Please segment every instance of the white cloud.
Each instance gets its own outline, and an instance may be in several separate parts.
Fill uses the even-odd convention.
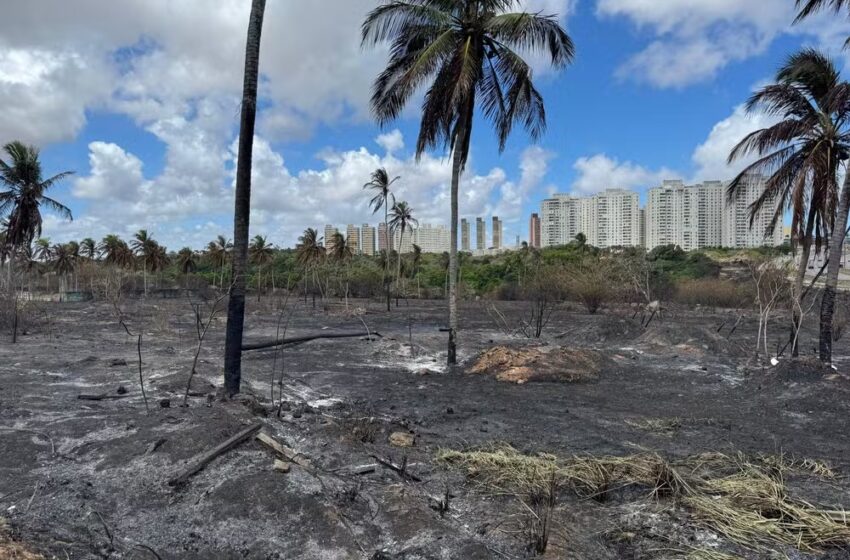
[[[394,129],[393,131],[379,135],[376,139],[376,143],[385,149],[388,154],[402,150],[405,146],[403,136],[400,130]]]
[[[128,153],[115,143],[95,142],[89,144],[89,159],[91,170],[90,175],[76,179],[72,191],[75,197],[97,200],[107,198],[118,200],[130,200],[137,197],[145,182],[142,171],[142,161],[134,155]]]
[[[697,147],[692,155],[692,159],[696,167],[694,179],[698,181],[709,180],[723,180],[730,179],[755,160],[754,156],[735,161],[732,165],[727,163],[730,152],[746,135],[756,130],[770,126],[776,123],[777,119],[760,113],[748,114],[742,104],[734,109],[732,114],[715,125],[704,142]]]
[[[597,0],[597,15],[601,17],[624,17],[632,21],[640,30],[649,32],[653,38],[648,46],[625,62],[617,71],[617,77],[651,84],[663,88],[679,88],[714,78],[720,70],[732,63],[763,53],[778,35],[788,33],[814,36],[822,48],[833,48],[842,43],[850,30],[850,25],[845,19],[823,14],[800,26],[792,27],[791,23],[795,14],[793,2],[789,0]]]
[[[629,161],[621,162],[604,154],[598,154],[593,156],[579,158],[572,167],[578,172],[578,176],[571,186],[576,195],[589,195],[597,193],[608,188],[619,188],[636,190],[657,185],[663,180],[676,178],[680,176],[677,172],[665,168],[655,171]]]

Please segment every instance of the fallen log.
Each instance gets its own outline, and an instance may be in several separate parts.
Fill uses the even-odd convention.
[[[130,397],[132,395],[126,394],[117,394],[113,395],[109,394],[81,394],[76,397],[80,400],[92,401],[115,400],[126,398]]]
[[[374,336],[381,337],[380,333],[374,332],[368,334],[359,332],[335,333],[326,333],[306,336],[287,338],[272,341],[243,345],[241,351],[247,351],[258,350],[293,344],[302,343],[320,339],[332,339],[351,338],[367,336],[370,338]]]
[[[232,449],[241,443],[248,439],[262,428],[263,424],[258,422],[244,429],[212,449],[204,453],[190,462],[190,464],[179,473],[168,481],[168,486],[175,486],[183,484],[192,476],[201,470],[208,464],[221,455]]]
[[[256,439],[271,449],[280,456],[288,461],[308,469],[312,466],[309,461],[294,450],[282,444],[264,432],[257,433]]]

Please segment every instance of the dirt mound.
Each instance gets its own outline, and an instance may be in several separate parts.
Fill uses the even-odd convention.
[[[800,382],[808,382],[819,381],[826,377],[836,373],[830,366],[825,364],[815,357],[803,357],[805,358],[787,359],[781,359],[778,365],[767,369],[765,373],[769,376],[783,381]]]
[[[590,349],[560,347],[556,348],[510,348],[501,346],[492,348],[481,353],[473,365],[469,368],[468,373],[493,375],[500,381],[522,384],[531,381],[575,382],[594,380],[605,367],[610,365],[610,361],[601,353]]]
[[[693,326],[656,324],[646,329],[637,339],[641,344],[659,348],[666,348],[681,353],[696,356],[701,356],[707,354],[740,355],[743,349],[739,344],[723,335],[716,332],[713,326]]]

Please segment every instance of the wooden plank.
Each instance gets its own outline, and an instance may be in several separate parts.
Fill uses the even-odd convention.
[[[225,441],[194,459],[178,474],[168,481],[168,486],[175,486],[183,484],[192,476],[201,470],[208,464],[221,455],[232,449],[248,439],[262,428],[263,424],[258,422],[244,429]]]

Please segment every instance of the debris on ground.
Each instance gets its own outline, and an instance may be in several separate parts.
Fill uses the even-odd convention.
[[[407,432],[396,431],[390,434],[388,440],[391,445],[396,447],[405,448],[413,447],[415,442],[414,435]]]
[[[4,519],[0,517],[0,558],[11,560],[45,560],[44,556],[33,551],[21,543],[13,539],[10,535]]]
[[[804,382],[819,381],[835,372],[830,366],[820,361],[816,356],[787,359],[783,359],[775,366],[765,371],[766,375],[783,381],[798,382]]]
[[[590,349],[562,347],[552,349],[543,347],[523,348],[511,348],[500,346],[482,352],[468,372],[474,374],[484,374],[493,375],[499,381],[522,384],[532,381],[575,382],[595,380],[602,370],[611,365],[608,359],[600,352]]]

